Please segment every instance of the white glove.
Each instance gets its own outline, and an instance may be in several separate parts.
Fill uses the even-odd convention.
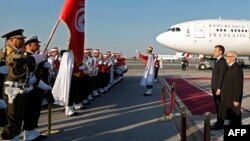
[[[36,86],[39,88],[46,91],[48,90],[52,90],[52,87],[44,82],[45,81],[40,80],[38,85]]]
[[[98,62],[99,65],[103,64],[103,61],[101,60],[99,61]]]
[[[7,106],[4,100],[0,99],[0,109],[6,108]]]
[[[137,49],[136,48],[136,53],[139,54],[139,50]]]
[[[113,65],[113,63],[111,62],[109,62],[108,65],[109,66]]]
[[[0,73],[3,74],[8,74],[9,70],[7,66],[5,65],[3,66],[1,66],[0,69]]]
[[[36,62],[36,64],[38,64],[46,60],[44,59],[46,58],[43,54],[34,54],[36,55],[32,55],[32,58],[33,56]]]

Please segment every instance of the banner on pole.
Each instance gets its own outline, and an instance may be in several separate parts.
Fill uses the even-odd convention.
[[[82,61],[83,57],[84,44],[85,22],[85,0],[66,0],[61,12],[60,16],[60,20],[64,21],[67,25],[70,31],[69,48],[74,53],[76,62],[79,63]]]

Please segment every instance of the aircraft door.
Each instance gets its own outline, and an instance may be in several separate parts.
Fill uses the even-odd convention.
[[[196,24],[195,26],[196,30],[195,28],[196,33],[195,31],[195,37],[198,38],[204,38],[205,37],[204,34],[205,34],[204,31],[205,33],[204,28],[204,24]]]

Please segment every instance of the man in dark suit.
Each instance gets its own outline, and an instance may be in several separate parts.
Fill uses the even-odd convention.
[[[211,91],[213,95],[215,106],[216,107],[217,119],[216,123],[212,126],[211,125],[211,130],[218,130],[223,128],[224,121],[218,117],[219,106],[220,104],[221,94],[222,82],[224,74],[226,70],[226,61],[224,57],[223,58],[224,51],[225,53],[225,48],[221,45],[216,45],[214,49],[214,57],[218,58],[217,59],[215,63],[212,71],[211,86]]]
[[[241,106],[243,91],[243,71],[240,65],[236,62],[237,56],[237,54],[233,51],[231,51],[227,53],[226,63],[228,64],[228,68],[224,76],[222,86],[221,100],[220,104],[219,113],[219,118],[224,119],[228,119],[229,121],[229,125],[241,125]]]

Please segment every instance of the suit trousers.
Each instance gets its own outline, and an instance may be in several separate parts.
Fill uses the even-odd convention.
[[[216,110],[217,118],[218,121],[218,115],[221,98],[221,95],[216,95],[216,90],[212,90],[213,97]]]

